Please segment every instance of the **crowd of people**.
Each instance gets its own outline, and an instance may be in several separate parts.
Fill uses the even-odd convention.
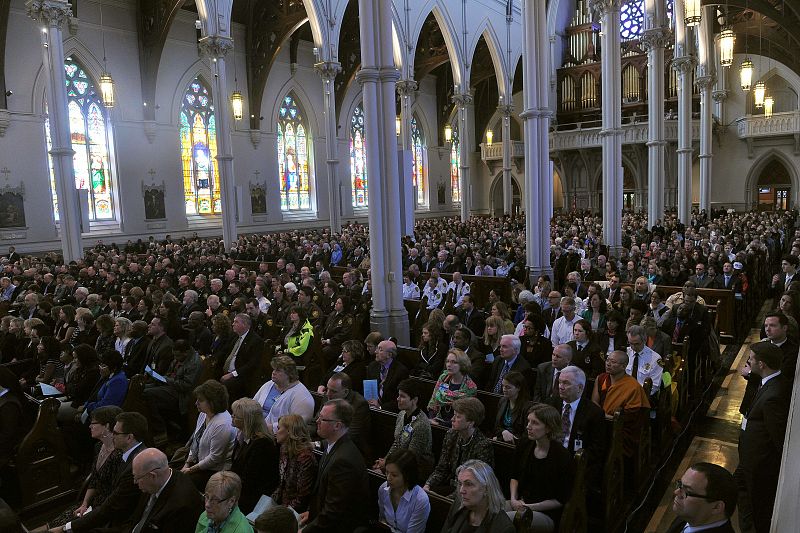
[[[246,515],[270,507],[253,519],[256,531],[354,531],[368,520],[362,502],[377,501],[379,518],[394,531],[424,532],[431,507],[428,493],[455,498],[444,531],[512,531],[515,518],[537,531],[556,531],[571,493],[573,454],[583,448],[587,457],[587,502],[597,504],[607,441],[604,420],[618,411],[650,413],[660,394],[671,394],[662,376],[674,370],[671,345],[689,337],[692,359],[712,356],[713,323],[697,289],[730,289],[738,303],[752,300],[755,264],[783,261],[770,287],[777,311],[768,316],[764,335],[773,342],[751,347],[744,435],[758,431],[766,383],[778,368],[790,385],[789,356],[776,360],[773,344],[796,359],[800,293],[792,282],[799,263],[800,241],[795,212],[694,214],[686,227],[671,213],[649,229],[642,214],[623,214],[623,248],[610,251],[601,241],[602,221],[589,212],[570,212],[552,217],[551,274],[531,281],[525,263],[525,217],[419,220],[412,235],[403,239],[404,295],[427,298],[431,309],[418,341],[418,358],[410,368],[399,359],[397,342],[376,332],[356,339],[370,306],[371,290],[368,228],[351,223],[339,234],[313,230],[242,236],[228,252],[218,239],[185,238],[96,245],[79,261],[64,265],[55,254],[22,257],[13,250],[2,260],[0,342],[0,460],[4,498],[14,482],[8,466],[23,435],[27,393],[41,396],[43,383],[62,393],[58,419],[72,460],[92,472],[80,505],[49,525],[50,531],[87,531],[103,526],[136,531],[251,531]],[[728,497],[730,480],[713,465],[699,464],[688,470],[677,487],[675,510],[692,527],[701,516],[729,520],[737,501]],[[513,300],[476,302],[463,275],[505,277],[513,288]],[[393,442],[387,449],[372,449],[370,421],[374,408],[398,413]],[[507,481],[507,499],[493,470],[493,439],[515,446],[518,469]],[[121,411],[132,376],[146,375],[143,397],[149,416]],[[737,478],[749,494],[762,494],[764,468],[741,463]],[[626,417],[625,455],[633,456],[640,417]],[[266,344],[275,347],[269,380],[255,384]],[[377,494],[370,494],[366,466],[387,476]],[[477,391],[501,395],[496,412],[487,413]],[[447,430],[438,458],[432,451],[432,426]],[[751,512],[756,531],[764,531],[760,504]],[[677,504],[701,492],[708,496],[695,506]],[[420,387],[421,379],[434,382],[430,401]],[[670,298],[653,286],[681,286]],[[179,439],[184,446],[169,457],[163,452]],[[312,392],[327,396],[318,413]],[[748,454],[762,445],[743,439]],[[340,280],[331,274],[333,267],[347,268]],[[451,290],[453,307],[441,309]],[[311,384],[311,367],[322,369]]]

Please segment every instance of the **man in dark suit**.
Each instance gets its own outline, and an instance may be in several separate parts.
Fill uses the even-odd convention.
[[[537,369],[537,380],[534,389],[533,398],[535,402],[548,402],[553,396],[558,398],[558,381],[561,371],[572,363],[574,352],[573,348],[567,344],[560,344],[553,349],[551,361],[540,364]]]
[[[725,262],[722,269],[722,273],[715,277],[713,288],[732,290],[737,294],[742,294],[742,284],[741,275],[735,272],[734,269],[733,264],[729,262]]]
[[[367,523],[364,502],[369,501],[366,465],[358,449],[347,434],[353,417],[353,407],[343,399],[337,399],[325,402],[317,418],[317,432],[324,440],[324,453],[320,462],[309,510],[301,515],[302,532],[307,533],[350,533]]]
[[[368,403],[360,393],[354,390],[350,376],[343,372],[336,372],[327,380],[326,393],[328,400],[343,399],[349,403],[353,409],[353,416],[348,433],[366,460],[372,459],[369,443],[371,428],[371,415]]]
[[[150,320],[147,332],[151,339],[147,349],[145,364],[150,366],[151,368],[159,373],[165,373],[171,360],[171,353],[173,341],[166,333],[166,322],[160,317],[155,317]]]
[[[459,311],[458,316],[462,324],[466,325],[473,333],[477,337],[483,337],[485,328],[485,318],[482,312],[475,307],[472,295],[470,294],[466,294],[462,296],[461,312]]]
[[[706,265],[702,263],[697,263],[695,267],[695,274],[689,277],[689,280],[694,282],[698,288],[712,288],[715,278],[709,276],[706,270]]]
[[[750,375],[760,377],[761,385],[743,421],[739,442],[739,463],[736,474],[740,492],[746,492],[746,496],[740,495],[740,501],[749,502],[753,528],[756,533],[769,533],[776,493],[789,407],[791,385],[780,370],[783,353],[779,347],[766,340],[749,345]],[[746,523],[748,512],[744,504],[740,512],[740,519]]]
[[[198,518],[203,511],[203,499],[188,476],[170,468],[165,454],[156,448],[147,448],[138,454],[132,463],[133,480],[142,492],[137,509],[130,517],[128,525],[133,533],[150,533],[161,532],[194,533]]]
[[[126,344],[123,355],[124,365],[124,370],[128,379],[132,378],[134,375],[143,373],[149,349],[150,341],[147,337],[148,325],[145,321],[137,320],[132,325],[130,334],[131,340]]]
[[[736,508],[737,502],[737,489],[733,476],[724,468],[715,464],[703,462],[693,464],[676,483],[672,508],[677,517],[666,533],[683,533],[689,528],[698,528],[690,530],[706,533],[735,533],[730,520]]]
[[[619,285],[620,281],[619,275],[613,275],[609,281],[609,284],[607,288],[603,290],[603,295],[612,305],[617,302],[620,298],[620,289]]]
[[[375,352],[375,360],[368,365],[366,372],[366,379],[373,379],[378,381],[378,398],[367,400],[371,406],[382,409],[397,412],[397,396],[399,383],[409,375],[408,369],[396,358],[397,352],[397,347],[394,342],[386,340],[379,343]]]
[[[115,448],[122,453],[123,464],[118,467],[113,479],[111,492],[101,506],[84,515],[69,522],[62,528],[50,529],[52,533],[74,532],[79,533],[106,527],[124,529],[124,525],[136,508],[140,494],[136,486],[132,472],[132,465],[134,458],[146,447],[142,444],[148,432],[148,424],[144,416],[135,412],[124,412],[117,415],[115,425],[113,429],[113,440]]]
[[[246,378],[256,372],[259,366],[264,347],[264,342],[255,332],[251,331],[252,319],[247,313],[238,313],[233,320],[233,329],[238,337],[231,351],[223,363],[222,370],[223,375],[220,380],[228,390],[231,402],[242,397],[246,392],[244,388]]]
[[[780,298],[790,285],[792,281],[796,280],[800,281],[800,277],[797,276],[797,271],[800,260],[798,257],[791,255],[786,255],[782,258],[781,265],[782,273],[773,275],[771,283],[771,291],[774,297],[772,307],[777,309]]]
[[[500,394],[502,391],[502,381],[506,374],[511,371],[516,371],[528,376],[532,376],[532,370],[529,363],[520,355],[521,349],[521,340],[516,335],[502,335],[499,345],[499,357],[494,360],[491,367],[488,379],[485,384],[484,389],[488,391]]]
[[[548,300],[549,308],[542,311],[542,315],[549,330],[552,330],[552,328],[554,321],[563,315],[560,308],[561,293],[557,291],[551,291],[548,295]]]

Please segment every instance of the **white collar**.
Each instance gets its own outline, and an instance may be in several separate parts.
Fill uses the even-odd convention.
[[[124,461],[126,464],[129,457],[134,450],[141,445],[141,442],[137,442],[136,444],[122,454],[123,463]]]

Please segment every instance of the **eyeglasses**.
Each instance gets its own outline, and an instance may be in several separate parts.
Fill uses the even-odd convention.
[[[232,496],[223,499],[219,499],[213,496],[203,493],[203,497],[205,501],[214,505],[217,505],[228,500],[232,498]]]
[[[679,494],[683,498],[694,497],[708,500],[713,501],[714,499],[708,495],[703,495],[691,492],[686,489],[680,479],[675,481],[675,487]]]
[[[321,422],[334,423],[341,422],[341,420],[335,419],[330,419],[318,417],[317,416],[316,421]]]
[[[112,434],[115,436],[122,435],[129,435],[132,433],[128,432],[119,432],[115,430],[112,430]]]

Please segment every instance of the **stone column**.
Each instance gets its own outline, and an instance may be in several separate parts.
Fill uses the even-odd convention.
[[[621,74],[620,0],[590,0],[590,8],[600,16],[601,26],[602,128],[600,132],[602,140],[603,204],[603,240],[608,247],[611,255],[618,255],[622,245],[621,220],[623,188],[622,145],[623,130],[621,124]]]
[[[413,80],[402,80],[396,83],[397,92],[400,97],[401,105],[401,126],[399,140],[401,153],[406,162],[410,160],[413,166],[413,144],[411,128],[412,117],[411,108],[413,104],[413,98],[418,87],[417,82]],[[414,225],[414,213],[417,206],[417,190],[414,186],[413,179],[413,169],[402,165],[406,175],[400,175],[399,189],[401,212],[401,229],[402,235],[413,235]],[[419,181],[425,178],[419,175]],[[421,186],[418,181],[417,187]]]
[[[550,61],[545,2],[538,0],[525,0],[522,13],[523,35],[523,70],[530,74],[525,76],[523,89],[524,109],[520,116],[524,119],[526,243],[526,268],[534,284],[537,276],[544,274],[552,275],[550,260],[550,224],[553,208],[553,173],[549,155],[549,125],[551,112],[548,106]]]
[[[223,239],[226,251],[230,250],[237,240],[237,212],[231,134],[232,117],[228,94],[227,79],[225,64],[225,57],[233,48],[233,40],[229,37],[217,34],[213,34],[201,38],[199,43],[201,51],[210,61],[214,79],[213,96],[215,103],[215,125],[217,140],[217,157],[219,174],[222,211]]]
[[[726,124],[725,115],[725,107],[724,103],[728,96],[729,91],[728,82],[730,67],[722,67],[717,69],[716,84],[712,93],[712,98],[714,102],[714,114],[721,124]],[[719,51],[720,45],[719,39],[715,39],[715,49],[717,52],[717,57],[720,57]]]
[[[513,104],[502,104],[498,106],[498,110],[502,115],[503,119],[502,123],[503,161],[503,210],[505,215],[511,215],[513,212],[513,202],[512,167],[512,155],[513,141],[511,137],[511,118],[513,111]]]
[[[402,269],[400,220],[396,215],[400,210],[398,194],[399,184],[397,157],[397,141],[395,129],[395,90],[399,74],[395,68],[392,49],[392,25],[391,0],[359,0],[361,53],[362,65],[356,77],[362,88],[365,119],[367,164],[369,199],[370,256],[372,273],[372,302],[371,323],[373,330],[381,331],[385,336],[396,336],[401,344],[407,344],[409,337],[408,317],[402,298]]]
[[[52,157],[59,213],[60,236],[65,264],[83,258],[81,235],[81,209],[89,209],[86,205],[80,207],[76,188],[73,163],[74,152],[71,146],[64,63],[64,53],[62,31],[63,24],[72,14],[70,6],[65,0],[29,0],[26,4],[28,15],[42,24],[40,31],[41,38],[51,140],[51,149],[49,153]],[[83,228],[88,232],[90,228]]]
[[[474,121],[473,96],[469,91],[455,94],[452,98],[458,109],[458,122],[460,166],[459,177],[461,199],[460,210],[462,223],[468,221],[470,214],[471,199],[470,180],[470,169],[469,158],[472,150],[471,148],[474,137]]]
[[[315,63],[314,68],[321,78],[323,83],[324,129],[326,137],[326,161],[328,180],[329,224],[332,234],[340,234],[342,225],[341,219],[342,215],[340,192],[340,186],[338,175],[339,153],[335,99],[334,79],[341,70],[340,62],[328,61]]]
[[[664,106],[664,51],[669,35],[668,29],[661,27],[655,27],[644,31],[641,40],[643,47],[647,50],[648,60],[648,89],[647,93],[648,101],[648,183],[647,200],[648,226],[652,227],[664,214],[665,174]]]
[[[695,58],[691,55],[693,36],[691,28],[685,26],[684,18],[676,15],[674,28],[675,42],[674,58],[671,66],[678,73],[678,105],[677,180],[677,195],[678,217],[681,222],[688,226],[691,217],[692,197],[692,158],[693,154],[692,143],[692,82],[693,70],[696,63]],[[674,13],[684,13],[684,0],[675,0],[673,7]]]
[[[700,90],[700,194],[699,210],[705,210],[709,217],[711,205],[710,192],[710,184],[712,168],[712,136],[713,120],[712,113],[713,109],[712,90],[716,82],[715,53],[712,25],[716,8],[712,6],[704,6],[698,33],[698,60],[696,84]]]

